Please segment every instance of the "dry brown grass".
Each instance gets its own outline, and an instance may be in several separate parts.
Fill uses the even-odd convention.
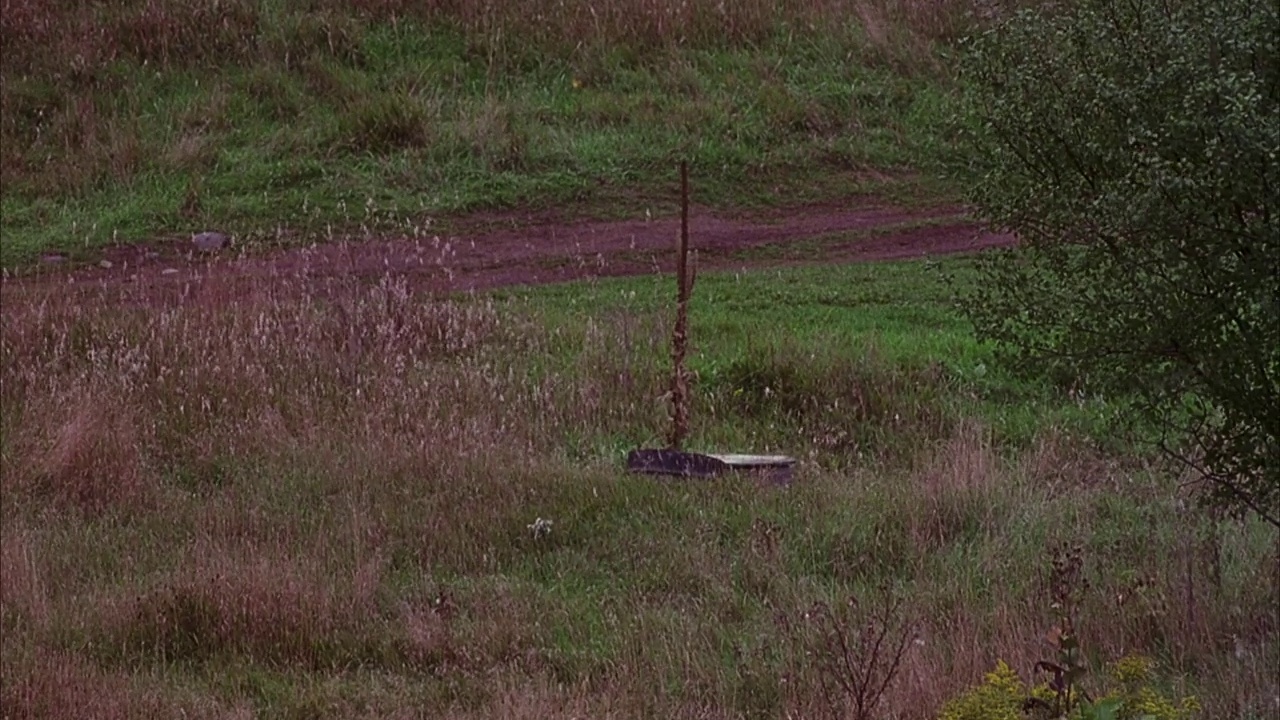
[[[112,60],[123,57],[155,64],[198,65],[241,61],[264,53],[281,54],[288,49],[303,55],[314,48],[336,54],[355,52],[366,21],[420,20],[458,25],[487,53],[522,53],[534,49],[607,46],[658,47],[676,44],[758,43],[780,32],[806,33],[821,25],[856,23],[873,46],[888,54],[899,54],[904,39],[909,39],[908,51],[930,54],[928,42],[952,38],[978,16],[993,13],[1008,3],[976,3],[972,0],[825,0],[749,1],[732,3],[668,0],[538,0],[520,3],[479,3],[444,0],[411,3],[404,0],[323,0],[282,24],[258,3],[241,0],[213,3],[190,0],[134,0],[94,6],[88,11],[39,0],[4,0],[0,29],[9,40],[3,59],[13,65],[71,57],[73,69],[91,75]]]
[[[956,432],[916,474],[918,484],[912,490],[913,512],[909,520],[909,531],[914,544],[921,548],[942,548],[955,542],[957,535],[973,531],[988,533],[997,531],[999,522],[998,514],[1010,500],[1012,481],[1005,473],[984,427],[979,423],[970,421],[961,425]],[[965,528],[967,524],[975,521],[977,528]]]
[[[151,500],[148,472],[141,451],[146,424],[136,416],[136,407],[124,393],[102,381],[70,382],[51,397],[42,397],[31,416],[41,421],[20,426],[21,437],[14,441],[23,445],[22,453],[31,459],[30,463],[6,474],[0,486],[4,492],[14,494],[30,493],[51,503],[72,506],[94,516],[110,508],[145,509]]]
[[[344,642],[360,624],[368,621],[374,610],[370,581],[377,582],[378,562],[356,567],[354,574],[326,573],[312,567],[313,558],[279,558],[264,547],[246,553],[200,543],[183,558],[174,573],[140,595],[129,594],[116,603],[104,603],[108,617],[100,622],[106,636],[101,645],[115,645],[120,654],[164,663],[197,662],[221,655],[241,655],[270,666],[294,666],[310,669],[331,669],[375,655],[381,649]]]
[[[18,717],[54,717],[82,704],[95,717],[278,715],[289,711],[319,717],[828,717],[833,710],[817,693],[823,670],[794,635],[816,600],[833,604],[887,583],[904,593],[903,612],[920,621],[881,706],[885,718],[926,718],[1003,658],[1024,674],[1053,651],[1044,638],[1053,621],[1046,569],[1049,547],[1083,542],[1090,587],[1079,623],[1084,645],[1104,657],[1150,652],[1179,669],[1215,717],[1263,710],[1276,684],[1260,667],[1275,659],[1275,541],[1253,525],[1214,525],[1191,511],[1177,511],[1168,484],[1055,431],[1017,453],[996,444],[981,421],[949,417],[904,379],[859,390],[876,405],[848,417],[920,442],[917,451],[853,465],[858,451],[801,430],[835,423],[827,408],[803,402],[776,416],[801,457],[843,459],[804,467],[796,487],[781,493],[738,483],[655,483],[619,475],[611,443],[660,437],[665,422],[662,317],[616,311],[555,326],[517,301],[437,300],[397,282],[274,278],[226,299],[217,285],[196,285],[183,303],[116,306],[105,313],[63,292],[6,304],[0,334],[0,453],[4,502],[0,525],[0,590],[4,707]],[[891,375],[800,357],[785,366],[796,375],[867,384]],[[722,410],[693,430],[751,421]],[[550,535],[536,539],[526,528],[538,516],[556,521]],[[919,405],[904,422],[891,411]]]
[[[51,617],[49,579],[47,571],[40,561],[42,547],[38,537],[28,526],[26,521],[17,519],[6,522],[0,533],[0,585],[0,617],[21,616],[38,632],[48,631]]]
[[[0,703],[5,717],[15,720],[31,720],[61,718],[82,718],[86,720],[140,720],[161,717],[179,717],[215,720],[247,720],[255,716],[248,704],[227,706],[208,698],[182,697],[182,693],[159,691],[127,673],[105,671],[75,654],[35,647],[33,655],[14,662],[7,661],[2,665],[5,680],[0,691]]]

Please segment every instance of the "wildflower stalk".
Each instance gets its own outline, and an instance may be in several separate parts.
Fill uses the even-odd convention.
[[[689,402],[688,377],[685,361],[688,341],[688,304],[692,288],[692,278],[688,268],[689,233],[689,190],[687,161],[682,161],[680,166],[681,182],[681,232],[678,245],[677,272],[678,291],[677,316],[672,338],[673,354],[673,373],[671,393],[672,412],[672,426],[669,442],[671,449],[680,450],[688,431]]]

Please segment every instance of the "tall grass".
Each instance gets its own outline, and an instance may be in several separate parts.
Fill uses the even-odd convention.
[[[19,71],[58,68],[81,74],[83,80],[123,59],[165,66],[194,66],[257,62],[265,56],[277,61],[302,60],[311,52],[358,58],[361,35],[374,23],[414,22],[451,25],[463,30],[477,51],[493,55],[496,63],[547,52],[569,52],[606,48],[629,53],[676,45],[719,47],[767,42],[781,32],[813,35],[831,32],[831,25],[857,25],[870,43],[889,53],[890,40],[912,39],[915,52],[931,54],[930,43],[954,38],[978,17],[998,10],[1002,3],[976,3],[972,0],[787,0],[781,3],[755,0],[733,3],[663,0],[536,0],[520,3],[479,3],[436,0],[415,3],[404,0],[316,0],[301,4],[254,0],[231,0],[213,3],[184,0],[122,0],[79,8],[32,0],[4,0],[1,29],[9,40],[2,56],[7,67]]]
[[[908,375],[883,357],[823,356],[793,329],[756,327],[768,342],[801,350],[783,355],[719,350],[741,370],[696,379],[691,447],[715,447],[729,437],[784,449],[804,460],[794,486],[780,491],[737,478],[696,483],[627,476],[618,469],[624,449],[657,441],[665,431],[666,314],[636,305],[582,311],[535,295],[450,300],[418,295],[399,282],[274,278],[227,304],[128,302],[104,311],[60,293],[6,306],[0,331],[0,617],[3,708],[13,717],[55,717],[75,709],[98,716],[445,717],[838,717],[853,697],[823,691],[839,668],[822,651],[833,630],[857,628],[882,592],[902,600],[892,621],[911,629],[899,671],[877,707],[878,717],[927,718],[1002,657],[1025,675],[1051,651],[1043,639],[1053,622],[1048,558],[1060,543],[1082,545],[1089,588],[1079,622],[1083,645],[1101,661],[1132,653],[1154,654],[1173,670],[1164,680],[1200,695],[1210,717],[1264,717],[1273,707],[1279,589],[1275,534],[1257,523],[1215,523],[1181,501],[1175,485],[1134,458],[1101,453],[1088,440],[1045,426],[1028,445],[1001,444],[974,404],[957,403],[946,371]],[[859,383],[874,403],[845,415],[833,407],[840,390]],[[747,400],[736,391],[765,376],[784,379]],[[861,442],[831,443],[820,429],[842,425]],[[920,297],[920,285],[903,281],[902,297]],[[530,532],[537,518],[551,519],[550,532]],[[707,326],[694,317],[695,346]]]

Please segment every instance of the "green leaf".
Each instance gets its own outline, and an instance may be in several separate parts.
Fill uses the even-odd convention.
[[[1108,698],[1091,704],[1086,702],[1080,706],[1080,713],[1082,720],[1118,720],[1123,704],[1122,698]]]

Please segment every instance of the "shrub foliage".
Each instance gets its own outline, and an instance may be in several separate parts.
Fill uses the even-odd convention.
[[[1150,2],[1087,0],[1062,9],[1021,12],[970,41],[967,54],[969,151],[975,177],[970,197],[987,223],[1019,234],[1019,248],[985,260],[985,279],[970,299],[970,313],[980,334],[997,342],[1014,367],[1047,374],[1076,392],[1131,403],[1130,417],[1155,427],[1161,446],[1208,481],[1209,498],[1234,511],[1255,510],[1273,524],[1280,524],[1280,72],[1280,10],[1269,0]]]

